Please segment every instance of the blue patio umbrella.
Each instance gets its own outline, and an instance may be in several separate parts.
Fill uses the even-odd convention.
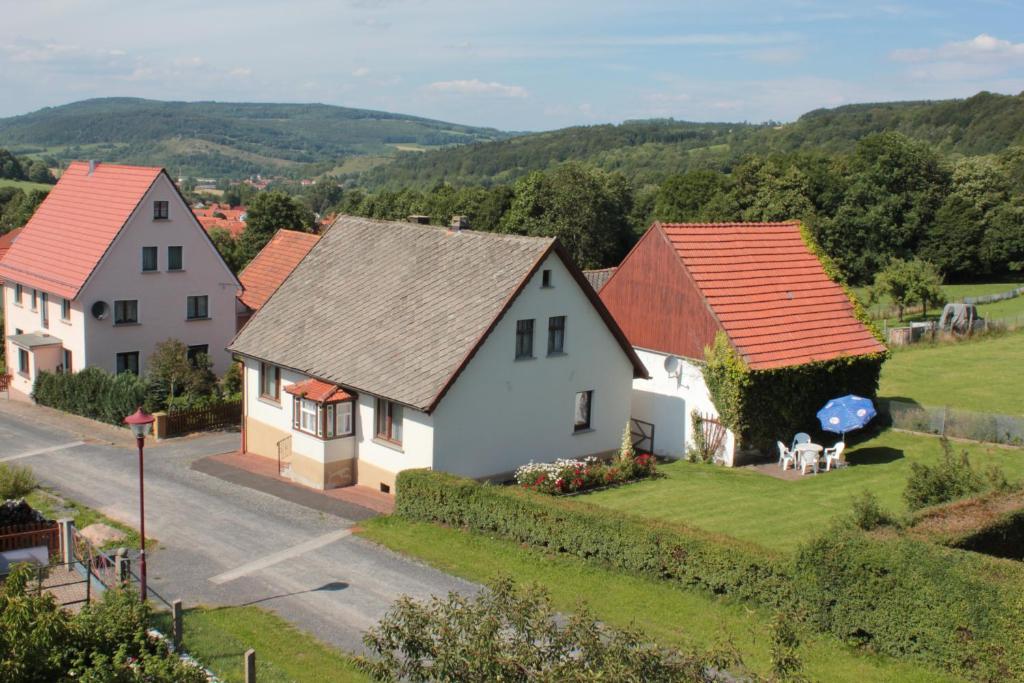
[[[846,396],[830,400],[817,414],[823,430],[831,432],[843,434],[863,427],[878,414],[871,400],[851,394]]]

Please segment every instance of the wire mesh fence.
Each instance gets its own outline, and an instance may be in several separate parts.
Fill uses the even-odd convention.
[[[917,403],[885,399],[878,400],[880,413],[893,427],[912,431],[973,440],[1020,446],[1024,444],[1024,417],[991,413],[983,413],[948,407],[923,406]]]

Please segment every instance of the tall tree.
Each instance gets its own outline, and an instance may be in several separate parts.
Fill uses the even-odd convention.
[[[708,216],[705,210],[716,196],[728,190],[728,180],[722,173],[708,170],[699,170],[669,177],[660,187],[654,205],[654,220],[673,222],[685,222],[703,220],[723,220],[729,217]]]
[[[269,191],[257,194],[247,208],[246,227],[239,239],[239,262],[244,265],[255,256],[279,229],[286,229],[311,232],[316,221],[311,210],[299,201],[280,191]]]

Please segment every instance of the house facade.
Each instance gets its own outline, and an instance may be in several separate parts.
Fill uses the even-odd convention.
[[[5,341],[13,396],[28,397],[38,371],[78,371],[86,367],[98,367],[111,372],[145,373],[147,359],[157,343],[172,337],[183,341],[193,353],[207,353],[217,374],[226,371],[231,359],[225,348],[235,329],[235,306],[240,284],[220,256],[165,171],[159,168],[123,166],[90,162],[72,162],[0,263],[5,321]]]
[[[776,223],[669,224],[655,223],[600,288],[600,296],[645,364],[649,377],[635,379],[632,403],[633,417],[655,424],[655,453],[667,457],[684,457],[693,440],[691,414],[695,410],[707,417],[719,418],[703,376],[704,352],[722,332],[751,370],[765,370],[885,351],[884,347],[857,318],[845,289],[830,279],[818,258],[807,247],[798,222]],[[735,434],[728,432],[719,457],[724,464],[734,465],[740,462]]]
[[[384,222],[342,216],[253,316],[229,347],[245,365],[244,451],[280,461],[283,469],[298,482],[324,489],[354,483],[392,492],[398,471],[427,467],[477,478],[504,477],[526,462],[610,454],[617,449],[629,420],[632,379],[644,373],[642,364],[577,267],[554,240],[453,230],[411,223]]]

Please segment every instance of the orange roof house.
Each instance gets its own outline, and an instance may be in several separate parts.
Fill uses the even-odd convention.
[[[231,206],[214,203],[201,207],[191,207],[197,219],[207,232],[217,228],[227,230],[233,238],[238,238],[245,228],[246,207],[231,208]]]
[[[2,235],[0,235],[0,260],[1,262],[13,244],[15,240],[22,230],[22,228],[18,227],[13,229]]]
[[[634,381],[633,418],[654,424],[659,435],[653,451],[660,455],[682,458],[693,444],[690,415],[694,411],[714,417],[719,413],[704,379],[704,352],[721,332],[751,371],[764,371],[847,357],[864,357],[865,363],[874,367],[874,384],[869,372],[854,379],[836,378],[822,368],[823,376],[808,375],[811,385],[794,397],[779,396],[787,408],[769,420],[773,433],[729,434],[718,459],[726,465],[736,465],[748,447],[764,448],[765,442],[790,441],[794,432],[814,427],[814,411],[830,397],[843,394],[873,392],[877,381],[877,357],[885,348],[859,319],[844,288],[830,278],[821,262],[805,242],[798,222],[654,224],[599,289],[599,295],[643,360],[651,379]],[[822,399],[811,411],[808,405]]]
[[[718,331],[723,331],[751,369],[759,370],[885,351],[884,347],[855,315],[853,306],[844,289],[828,277],[821,263],[804,242],[799,222],[774,223],[654,224],[601,289],[600,295],[635,346],[700,359]]]
[[[289,230],[280,229],[240,274],[239,278],[244,288],[239,300],[246,310],[239,314],[239,328],[255,311],[259,310],[266,301],[291,273],[298,264],[319,240],[319,235]]]

